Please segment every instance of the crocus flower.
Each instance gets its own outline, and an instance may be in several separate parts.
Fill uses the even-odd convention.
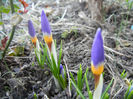
[[[43,33],[43,37],[48,49],[49,56],[51,57],[51,51],[53,55],[57,65],[57,55],[55,46],[51,31],[51,30],[48,19],[47,19],[46,15],[42,9],[41,18],[41,28]]]
[[[46,46],[48,50],[49,57],[52,59],[51,56],[51,52],[53,56],[56,63],[56,65],[58,68],[57,57],[56,49],[52,35],[51,30],[48,19],[47,19],[46,15],[42,9],[41,18],[41,29],[43,33],[43,37],[46,44]],[[57,79],[54,77],[55,84],[57,88],[61,89],[61,87]],[[62,69],[63,69],[61,65],[60,70],[62,73]]]
[[[60,73],[62,76],[63,78],[64,76],[64,70],[62,64],[60,64]]]
[[[37,39],[35,30],[31,20],[28,20],[28,27],[29,35],[31,36],[31,40],[34,45],[36,48],[38,52],[37,51],[37,55],[40,61],[40,49],[41,51],[40,46],[38,39]]]
[[[98,28],[94,39],[91,51],[91,69],[94,75],[94,77],[95,75],[97,79],[95,80],[97,80],[96,83],[98,83],[98,80],[101,73],[103,72],[104,68],[103,61],[104,63],[104,54],[103,41],[101,33],[102,32],[101,28]]]
[[[29,35],[31,36],[31,40],[35,47],[36,47],[37,38],[36,35],[34,27],[31,20],[28,20],[28,27]]]
[[[51,32],[51,30],[48,19],[47,19],[46,15],[42,9],[41,18],[41,28],[43,33],[43,37],[45,42],[48,46],[50,51],[51,51],[51,47],[53,40]]]
[[[104,54],[103,41],[101,33],[102,32],[101,28],[98,28],[94,39],[91,51],[91,71],[93,72],[95,80],[95,90],[93,95],[93,99],[99,99],[101,98],[103,83],[103,78],[102,73],[104,69],[104,63],[103,65],[104,59]]]

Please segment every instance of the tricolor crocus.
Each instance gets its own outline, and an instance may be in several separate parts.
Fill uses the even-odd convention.
[[[101,33],[102,32],[101,28],[98,28],[96,32],[96,33],[93,43],[91,51],[91,69],[94,75],[95,79],[95,91],[93,97],[93,99],[100,99],[102,93],[103,81],[102,73],[104,69],[104,63],[103,65],[104,61],[104,52],[103,41]]]
[[[29,35],[31,36],[31,40],[35,47],[36,45],[37,39],[34,27],[31,20],[28,20],[28,27]]]
[[[33,24],[31,20],[28,20],[28,27],[29,35],[31,36],[31,40],[34,45],[36,48],[38,52],[37,54],[40,61],[40,52],[39,54],[40,50],[40,47],[38,39],[37,39],[35,30]]]
[[[48,46],[51,52],[51,47],[53,40],[51,32],[51,28],[50,27],[49,22],[44,12],[45,11],[42,11],[41,18],[41,24],[42,30],[44,37],[43,35],[45,43],[47,43]]]
[[[41,18],[41,29],[43,33],[43,37],[45,42],[47,46],[49,55],[51,56],[51,51],[53,55],[56,62],[57,64],[57,55],[54,42],[52,35],[51,30],[49,23],[49,22],[46,15],[42,9]]]

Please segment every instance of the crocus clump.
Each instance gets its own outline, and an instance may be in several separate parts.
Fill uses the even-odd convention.
[[[50,64],[49,66],[54,77],[55,83],[57,88],[61,89],[65,89],[67,85],[66,80],[66,74],[64,69],[62,65],[60,65],[62,52],[62,44],[61,47],[59,54],[59,58],[57,60],[57,55],[55,43],[52,36],[51,29],[49,23],[49,22],[45,13],[43,12],[45,11],[42,11],[41,16],[41,31],[42,29],[43,36],[46,46],[48,53],[49,56],[47,57],[49,61],[50,60],[51,60],[49,64]]]

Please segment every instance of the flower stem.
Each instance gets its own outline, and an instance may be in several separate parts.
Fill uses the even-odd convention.
[[[4,58],[7,50],[13,38],[15,32],[16,26],[15,24],[12,28],[12,30],[8,43],[7,43],[4,51],[2,55],[2,60]],[[13,0],[10,0],[10,3],[12,14],[15,12],[14,9]]]
[[[2,56],[2,60],[4,58],[7,50],[13,38],[15,31],[16,26],[13,26],[12,29],[11,35],[9,40],[6,46]]]
[[[10,3],[12,14],[15,12],[13,2],[13,0],[10,0]]]

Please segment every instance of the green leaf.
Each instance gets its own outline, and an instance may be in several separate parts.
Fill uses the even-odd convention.
[[[71,79],[72,79],[75,84],[76,84],[76,82],[71,72],[70,73]]]
[[[93,99],[93,95],[91,91],[89,91],[89,99]]]
[[[3,22],[0,21],[0,25],[3,25]]]
[[[40,57],[40,61],[38,55],[37,54],[38,52],[36,48],[34,49],[37,60],[38,63],[40,67],[41,65],[41,59]]]
[[[62,42],[61,40],[60,49],[58,62],[58,67],[60,67],[61,60],[62,52]]]
[[[104,99],[109,99],[109,94],[107,92],[104,97]]]
[[[92,93],[89,88],[87,77],[87,73],[83,74],[85,75],[85,80],[88,93],[89,99],[93,99]]]
[[[88,68],[89,70],[88,66],[87,68],[83,78],[83,83],[85,79],[85,74],[87,75],[88,73]],[[89,75],[90,75],[90,74],[89,73]]]
[[[10,10],[9,8],[3,8],[2,12],[7,14],[11,11]]]
[[[129,9],[130,11],[133,5],[133,1],[129,3]]]
[[[83,84],[82,79],[82,72],[81,63],[80,66],[79,70],[77,74],[77,84],[79,89],[82,90],[82,82]]]
[[[127,90],[124,96],[124,99],[127,99],[129,91],[131,87],[131,85],[130,85]]]
[[[20,7],[18,5],[14,4],[14,8],[16,9],[20,9]]]
[[[34,99],[37,99],[37,95],[38,94],[34,93]]]
[[[58,74],[59,76],[58,66],[57,68],[56,64],[53,54],[51,52],[51,57],[53,70],[53,74],[56,78],[57,76]]]
[[[10,11],[10,8],[9,7],[1,6],[0,7],[0,12],[2,13],[6,13],[7,15]]]
[[[133,99],[133,89],[128,96],[127,99]]]
[[[78,87],[72,80],[71,78],[70,80],[74,86],[81,97],[83,99],[85,99],[84,95],[82,93]]]
[[[107,92],[111,86],[113,82],[114,79],[112,77],[112,79],[105,90],[101,97],[101,99],[105,99],[104,98]]]
[[[5,6],[0,6],[0,12],[2,12],[4,7]]]

